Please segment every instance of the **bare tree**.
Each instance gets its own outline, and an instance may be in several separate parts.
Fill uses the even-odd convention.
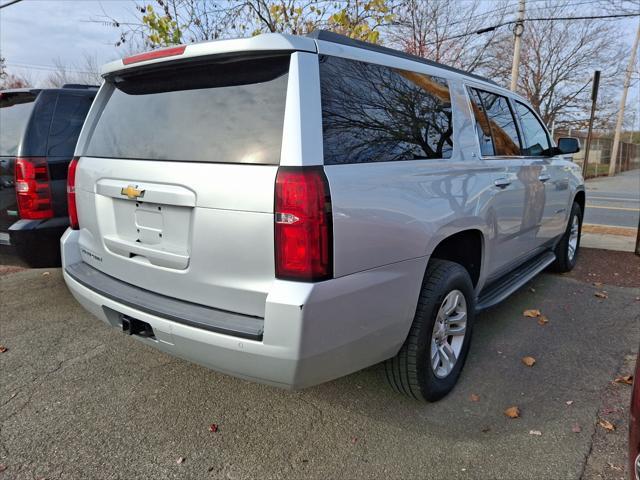
[[[558,125],[573,123],[574,128],[587,118],[590,104],[590,80],[595,69],[602,71],[598,110],[599,127],[604,126],[612,120],[616,108],[613,100],[617,93],[616,82],[622,72],[622,64],[628,49],[621,42],[614,23],[596,19],[567,21],[561,18],[574,16],[570,0],[547,0],[535,14],[530,13],[528,18],[546,18],[542,20],[532,20],[525,22],[518,85],[518,92],[524,95],[540,113],[544,121],[549,125],[555,120]],[[510,81],[512,46],[513,41],[510,32],[503,32],[496,42],[484,53],[483,72],[506,86]]]
[[[20,74],[9,73],[6,66],[6,61],[4,57],[0,57],[0,90],[5,89],[24,88],[33,86],[33,82],[30,76],[25,74],[19,75]]]
[[[46,78],[44,82],[47,87],[60,87],[66,84],[74,84],[99,85],[102,80],[100,74],[100,65],[96,56],[85,53],[81,62],[73,65],[66,65],[59,57],[53,60],[54,69]]]
[[[103,11],[103,16],[93,21],[121,30],[116,46],[134,43],[137,49],[223,38],[252,35],[268,32],[276,32],[296,34],[305,34],[319,28],[329,28],[335,31],[373,42],[380,42],[380,28],[393,20],[393,5],[404,0],[285,0],[157,0],[135,5],[140,22],[123,22]]]
[[[446,0],[407,0],[398,8],[396,24],[388,32],[389,41],[400,49],[415,55],[469,71],[473,71],[483,66],[485,59],[483,55],[484,51],[496,42],[497,34],[495,30],[478,36],[475,32],[489,25],[502,23],[509,12],[507,0],[500,0],[490,3],[490,10],[482,9],[483,3],[479,0],[472,0],[464,2],[453,2]]]

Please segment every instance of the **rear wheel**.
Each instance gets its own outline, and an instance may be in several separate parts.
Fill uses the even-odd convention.
[[[581,236],[582,218],[582,209],[578,203],[573,203],[567,227],[563,236],[557,245],[554,252],[556,256],[556,260],[551,266],[551,270],[561,273],[568,272],[572,270],[577,262],[577,258],[579,250]]]
[[[457,263],[436,259],[430,261],[425,275],[413,323],[408,336],[397,356],[387,361],[385,365],[387,379],[395,390],[418,400],[433,401],[439,400],[451,391],[456,383],[466,359],[470,343],[474,316],[475,300],[472,283],[467,270]]]

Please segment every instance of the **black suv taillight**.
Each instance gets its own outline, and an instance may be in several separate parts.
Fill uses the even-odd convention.
[[[44,219],[53,217],[54,213],[53,210],[49,171],[46,158],[40,157],[17,157],[15,163],[15,187],[19,216],[23,219]]]
[[[282,279],[309,281],[320,281],[332,277],[332,222],[330,194],[327,181],[322,167],[280,167],[277,174],[275,192],[275,257],[276,277]]]

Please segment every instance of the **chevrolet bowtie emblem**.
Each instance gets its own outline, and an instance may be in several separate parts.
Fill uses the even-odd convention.
[[[145,190],[139,190],[135,187],[132,185],[128,185],[128,186],[121,189],[121,193],[122,195],[126,195],[129,199],[135,199],[140,198],[144,196]]]

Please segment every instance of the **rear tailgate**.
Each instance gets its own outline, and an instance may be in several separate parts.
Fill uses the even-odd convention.
[[[90,120],[91,135],[79,161],[76,177],[76,197],[80,227],[80,246],[83,260],[108,275],[147,290],[199,304],[252,316],[264,316],[266,295],[274,278],[273,211],[274,184],[280,156],[288,75],[289,53],[236,61],[208,62],[168,69],[138,72],[108,80],[96,101],[100,105],[99,115]]]
[[[38,91],[21,90],[21,91],[0,92],[0,244],[7,244],[9,239],[7,232],[10,226],[18,220],[18,216],[14,182],[15,174],[14,170],[15,160],[22,137],[30,116]]]

